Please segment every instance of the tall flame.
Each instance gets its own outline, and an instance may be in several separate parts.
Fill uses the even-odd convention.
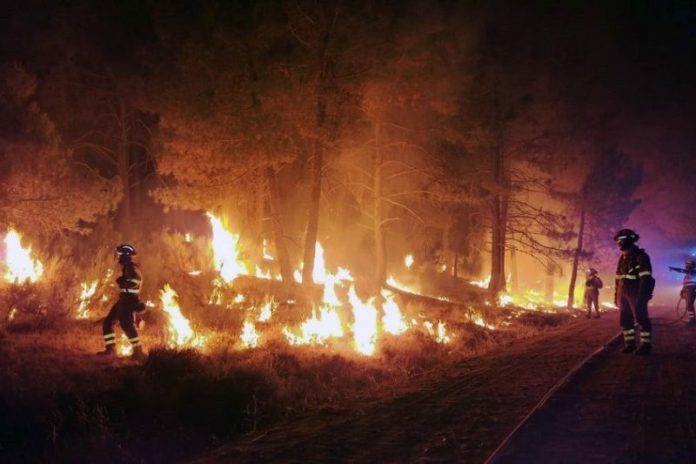
[[[35,282],[40,278],[43,273],[43,266],[40,261],[32,259],[31,254],[31,247],[23,248],[21,245],[21,235],[13,229],[9,229],[5,237],[7,269],[5,276],[6,281],[11,283],[18,284],[28,281]]]
[[[363,303],[357,295],[354,286],[351,286],[348,295],[352,307],[354,319],[353,330],[355,349],[359,352],[366,355],[370,355],[374,354],[376,348],[377,330],[377,310],[370,301]]]
[[[95,294],[98,282],[98,280],[94,280],[94,281],[90,283],[84,282],[81,283],[81,289],[82,287],[76,319],[89,319],[89,304],[91,297]]]
[[[382,321],[383,326],[385,331],[394,335],[398,335],[408,330],[408,325],[398,305],[394,299],[394,295],[390,291],[384,290],[381,292],[384,299],[383,306],[384,315]]]
[[[225,282],[230,282],[240,275],[244,275],[248,274],[245,264],[240,260],[239,239],[239,235],[232,233],[225,229],[220,219],[208,211],[207,215],[211,223],[213,231],[213,240],[212,245],[216,269],[218,270],[221,277]]]
[[[166,284],[160,293],[160,297],[163,311],[168,315],[168,324],[169,338],[167,342],[170,348],[177,348],[187,346],[202,346],[204,342],[202,338],[196,337],[191,327],[189,321],[182,315],[177,299],[177,293],[173,290],[169,284]]]
[[[246,320],[248,321],[244,321],[241,336],[240,334],[240,339],[246,348],[254,348],[259,346],[260,337],[257,331],[253,322]]]

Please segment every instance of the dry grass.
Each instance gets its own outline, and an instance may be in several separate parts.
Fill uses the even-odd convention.
[[[377,355],[367,358],[354,352],[346,339],[322,348],[288,346],[278,328],[267,327],[262,348],[240,351],[237,340],[244,312],[204,305],[197,312],[188,314],[194,324],[211,331],[215,344],[204,354],[191,350],[177,351],[163,348],[163,318],[151,317],[151,325],[142,337],[151,354],[142,366],[123,359],[107,364],[92,354],[101,348],[100,321],[77,321],[64,317],[47,317],[30,308],[41,308],[38,299],[19,314],[0,336],[0,462],[44,461],[173,462],[233,437],[301,414],[330,409],[364,398],[387,397],[406,387],[413,376],[436,375],[458,360],[486,352],[519,338],[528,337],[569,320],[569,315],[530,313],[508,319],[513,313],[508,310],[479,310],[488,323],[499,325],[503,330],[489,331],[470,322],[471,309],[445,304],[431,311],[448,317],[449,328],[456,336],[451,344],[438,344],[422,329],[398,337],[382,336]],[[405,303],[406,312],[418,318],[430,310],[421,303]],[[184,296],[193,307],[199,296]]]

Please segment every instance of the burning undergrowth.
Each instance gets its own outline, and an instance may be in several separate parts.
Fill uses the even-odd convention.
[[[100,250],[84,273],[64,259],[47,260],[43,265],[44,279],[6,281],[1,294],[9,311],[2,317],[10,334],[0,340],[0,378],[6,379],[0,387],[0,444],[11,443],[12,459],[95,460],[108,456],[128,461],[130,455],[154,462],[169,462],[223,440],[298,414],[344,407],[354,401],[381,396],[408,385],[413,378],[446,369],[461,360],[572,319],[572,314],[523,309],[511,305],[494,307],[472,286],[464,286],[462,293],[449,292],[450,297],[425,296],[394,278],[378,289],[342,268],[327,269],[318,243],[312,284],[279,281],[262,269],[243,261],[236,247],[231,255],[221,255],[219,249],[206,250],[207,241],[167,232],[141,264],[149,271],[142,297],[148,308],[140,337],[150,356],[142,367],[127,359],[130,347],[124,335],[116,337],[120,358],[112,365],[101,362],[92,354],[100,349],[101,321],[117,295],[108,251]],[[211,217],[215,232],[229,249],[236,243]],[[265,263],[274,259],[264,250]]]

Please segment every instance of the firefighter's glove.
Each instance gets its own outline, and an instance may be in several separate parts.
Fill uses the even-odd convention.
[[[638,300],[647,303],[653,296],[653,292],[655,284],[655,280],[651,276],[647,276],[640,279],[639,283]]]

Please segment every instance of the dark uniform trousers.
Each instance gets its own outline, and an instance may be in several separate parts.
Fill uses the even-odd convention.
[[[139,345],[139,338],[135,323],[135,312],[142,308],[142,304],[136,294],[126,293],[121,293],[120,297],[110,310],[103,323],[104,342],[107,347],[116,343],[115,338],[114,327],[117,320],[126,335],[127,335],[131,344],[135,346]]]
[[[695,308],[694,303],[696,299],[696,285],[685,285],[682,290],[682,295],[686,302],[686,307],[688,314],[689,321],[693,321],[696,320]]]
[[[639,281],[635,280],[622,280],[618,282],[617,295],[617,302],[620,312],[620,323],[625,333],[634,329],[635,322],[639,323],[641,330],[649,333],[652,332],[652,328],[648,313],[647,301],[643,298],[639,298]]]

